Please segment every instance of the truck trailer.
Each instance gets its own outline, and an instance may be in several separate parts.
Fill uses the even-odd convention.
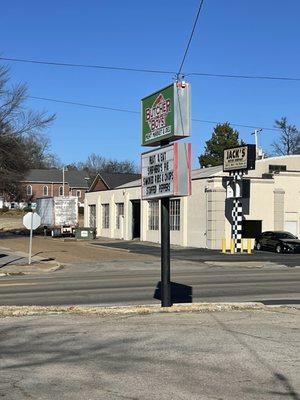
[[[41,225],[44,229],[45,232],[50,232],[52,237],[67,236],[73,236],[76,228],[78,227],[78,198],[74,196],[62,196],[58,197],[48,197],[38,198],[36,201],[37,206],[35,211],[41,216]]]

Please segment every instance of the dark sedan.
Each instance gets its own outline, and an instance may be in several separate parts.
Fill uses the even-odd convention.
[[[292,234],[288,232],[282,231],[268,231],[263,233],[255,239],[255,249],[260,250],[272,250],[278,253],[300,253],[300,241],[297,237]]]

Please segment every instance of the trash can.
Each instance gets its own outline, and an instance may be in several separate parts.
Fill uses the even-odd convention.
[[[90,240],[95,239],[96,235],[96,229],[94,228],[84,227],[80,227],[75,229],[75,238],[80,239]]]

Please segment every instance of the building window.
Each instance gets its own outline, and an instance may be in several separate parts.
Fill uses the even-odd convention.
[[[286,171],[287,168],[286,165],[269,165],[269,173],[277,173],[281,172]]]
[[[102,228],[104,229],[108,229],[109,227],[109,204],[102,204]]]
[[[158,230],[159,228],[159,204],[158,200],[148,201],[149,208],[148,211],[148,230]]]
[[[180,200],[178,199],[173,199],[175,200],[170,200],[170,230],[177,231],[181,230],[180,229]]]
[[[27,185],[26,189],[28,197],[29,196],[33,195],[32,194],[32,186],[31,185]]]
[[[76,191],[76,195],[79,199],[81,196],[81,191],[79,190]]]
[[[48,196],[48,186],[44,186],[43,189],[43,194],[44,196]]]
[[[89,227],[92,228],[96,228],[96,205],[89,205]]]
[[[63,196],[63,186],[60,186],[59,189],[59,196]]]
[[[120,217],[123,216],[124,216],[124,203],[116,203],[116,229],[120,229]]]

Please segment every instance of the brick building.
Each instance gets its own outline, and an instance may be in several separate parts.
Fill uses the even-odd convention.
[[[57,196],[68,195],[77,196],[80,204],[83,206],[85,194],[89,187],[89,177],[85,171],[65,171],[65,186],[63,191],[63,174],[62,170],[56,169],[31,169],[22,183],[24,190],[25,196],[24,200],[27,202],[35,201],[36,198],[51,196]]]
[[[95,192],[109,190],[116,188],[116,187],[127,183],[136,180],[140,178],[140,174],[128,173],[110,173],[102,172],[96,175],[96,177],[92,183],[88,191],[91,192]]]

